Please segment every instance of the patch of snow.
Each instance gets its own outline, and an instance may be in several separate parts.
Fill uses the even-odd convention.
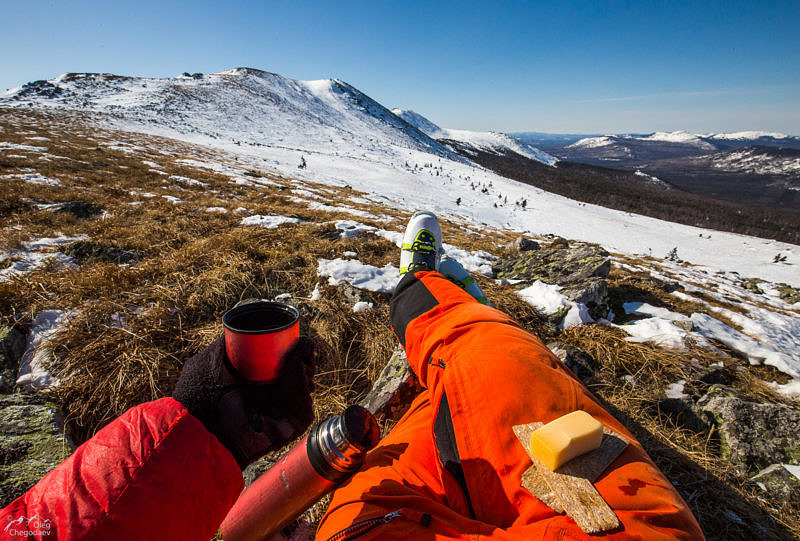
[[[373,302],[360,301],[356,302],[352,309],[353,312],[358,313],[363,312],[367,310],[371,310],[373,307]]]
[[[674,383],[667,385],[665,392],[666,397],[672,399],[681,399],[686,398],[689,396],[684,392],[684,388],[686,381],[682,379]]]
[[[358,288],[376,292],[392,292],[400,279],[399,270],[391,262],[382,268],[364,264],[357,260],[348,260],[340,258],[330,260],[319,258],[318,263],[318,276],[328,277],[329,284],[334,285],[346,282]]]
[[[288,198],[295,202],[306,204],[307,207],[314,210],[319,210],[327,212],[340,212],[354,215],[359,217],[378,220],[378,217],[368,212],[347,207],[328,205],[320,202],[304,200],[296,197]]]
[[[748,358],[749,362],[754,365],[767,364],[794,378],[800,378],[800,367],[797,361],[767,344],[763,344],[717,320],[706,314],[695,313],[690,317],[697,331],[707,337],[715,339]]]
[[[227,209],[224,207],[208,207],[204,209],[206,212],[215,213],[227,213]]]
[[[38,173],[24,173],[22,174],[16,174],[6,175],[2,178],[18,178],[26,182],[43,185],[58,186],[61,184],[58,180],[46,177]]]
[[[342,254],[346,257],[356,257],[357,255],[357,253],[352,251],[346,251]]]
[[[283,224],[292,224],[304,221],[298,218],[279,215],[254,215],[252,216],[246,217],[241,220],[241,225],[255,225],[269,229],[273,229]]]
[[[340,220],[335,222],[335,227],[340,233],[340,238],[354,238],[365,232],[375,232],[377,228],[363,224],[362,223],[350,220]]]
[[[800,480],[800,465],[790,464],[782,464],[782,465],[785,469],[799,480]]]
[[[58,385],[58,380],[50,374],[47,368],[53,357],[53,353],[47,342],[55,335],[73,314],[62,310],[46,310],[39,313],[33,321],[27,341],[26,348],[20,361],[20,368],[16,383],[22,390],[33,391],[41,390]]]
[[[181,202],[183,201],[179,198],[171,195],[163,195],[161,196],[174,204],[182,203]]]
[[[632,342],[649,342],[661,347],[676,349],[686,349],[685,339],[690,333],[684,329],[676,325],[670,320],[658,318],[647,318],[623,325],[618,326],[623,330],[630,335],[625,340]]]
[[[639,170],[635,170],[634,174],[643,178],[650,182],[666,186],[668,185],[665,182],[657,177],[650,175]]]
[[[550,284],[537,280],[531,286],[517,291],[517,294],[539,311],[546,315],[551,315],[570,306],[570,300],[564,295],[560,293],[561,286]]]
[[[190,185],[193,185],[207,187],[208,184],[197,180],[182,176],[172,175],[168,178],[172,180]]]
[[[318,194],[305,189],[292,189],[290,190],[293,194],[304,197],[309,197],[315,199],[324,199],[324,197]]]
[[[9,142],[0,142],[0,152],[7,150],[20,150],[27,151],[44,152],[49,149],[46,147],[27,145],[20,144]]]
[[[322,298],[322,294],[320,290],[319,289],[319,284],[315,284],[315,285],[314,289],[309,297],[311,301],[316,301]]]
[[[572,302],[569,310],[562,321],[559,325],[559,329],[567,329],[587,323],[593,323],[594,320],[589,313],[588,307],[584,303],[576,302]]]

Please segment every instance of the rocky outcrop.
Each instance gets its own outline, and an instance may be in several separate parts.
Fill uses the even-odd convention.
[[[539,280],[549,283],[555,283],[561,285],[580,282],[593,277],[604,278],[608,276],[611,266],[609,255],[603,248],[589,245],[574,248],[549,248],[533,251],[522,252],[499,259],[492,264],[495,277],[500,279],[519,280],[529,283]]]
[[[57,405],[38,395],[16,394],[0,397],[0,507],[4,507],[35,484],[38,480],[64,460],[73,450],[72,444],[64,434],[62,420]]]
[[[578,378],[585,383],[589,382],[594,376],[596,372],[600,367],[599,363],[590,355],[579,347],[567,345],[560,341],[548,342],[547,346]]]
[[[26,340],[24,335],[17,329],[5,326],[0,326],[0,393],[8,393],[12,392],[17,376],[19,368],[19,362],[25,350]]]
[[[47,207],[48,211],[56,213],[69,213],[79,219],[87,219],[101,214],[103,211],[100,207],[93,203],[85,201],[77,200],[57,204]]]
[[[421,389],[413,373],[410,368],[404,350],[398,347],[387,363],[370,391],[360,404],[367,409],[380,420],[388,419],[393,420],[398,420],[407,409],[413,399]]]
[[[800,474],[800,466],[795,466],[783,464],[774,464],[762,470],[751,479],[767,494],[770,499],[787,501],[795,505],[800,505],[800,478],[796,477]]]
[[[754,402],[743,397],[733,389],[720,385],[712,385],[706,394],[697,401],[695,408],[699,416],[716,429],[719,438],[721,455],[746,471],[756,471],[776,463],[800,464],[800,410],[786,405]]]
[[[517,288],[523,288],[538,280],[547,283],[562,286],[561,292],[571,301],[586,305],[592,318],[599,319],[607,316],[609,310],[608,291],[606,280],[611,268],[611,263],[608,252],[598,246],[586,245],[570,248],[560,244],[555,248],[555,240],[551,247],[543,249],[513,253],[494,262],[492,266],[495,277],[499,279],[518,280]]]
[[[508,250],[515,252],[521,252],[534,250],[538,250],[540,247],[538,243],[535,240],[527,238],[523,236],[520,236],[515,239],[504,246]]]

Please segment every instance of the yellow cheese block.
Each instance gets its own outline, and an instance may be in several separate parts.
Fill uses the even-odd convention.
[[[555,470],[563,464],[576,457],[598,448],[601,444],[603,433],[603,425],[588,413],[581,410],[577,410],[552,421],[532,432],[530,440],[530,450],[532,454],[551,470]]]

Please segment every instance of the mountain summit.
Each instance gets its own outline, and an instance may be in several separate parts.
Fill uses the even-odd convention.
[[[67,73],[53,79],[33,82],[0,95],[0,105],[71,109],[104,113],[109,119],[137,124],[137,130],[205,143],[266,146],[326,154],[384,160],[399,159],[402,149],[420,151],[459,161],[463,159],[352,86],[337,79],[302,81],[251,68],[236,68],[212,74],[187,74],[171,78],[144,78],[92,73]]]

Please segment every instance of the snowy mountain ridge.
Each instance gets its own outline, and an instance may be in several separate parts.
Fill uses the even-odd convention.
[[[225,141],[238,145],[245,144],[252,147],[267,146],[327,154],[346,152],[352,157],[383,159],[388,155],[399,159],[403,149],[411,149],[458,161],[464,160],[413,126],[402,121],[387,109],[353,87],[337,79],[298,81],[276,74],[250,68],[235,68],[213,74],[157,79],[86,73],[66,73],[48,81],[37,81],[9,91],[0,96],[0,105],[73,109],[103,113],[116,120],[138,125],[138,130],[180,138],[190,134],[196,142],[211,143]]]
[[[445,140],[456,141],[469,152],[469,147],[493,153],[503,153],[511,151],[536,161],[552,166],[559,160],[553,156],[504,133],[495,131],[481,132],[441,128],[420,114],[410,110],[398,109],[392,109],[393,113],[407,122],[438,141]]]

